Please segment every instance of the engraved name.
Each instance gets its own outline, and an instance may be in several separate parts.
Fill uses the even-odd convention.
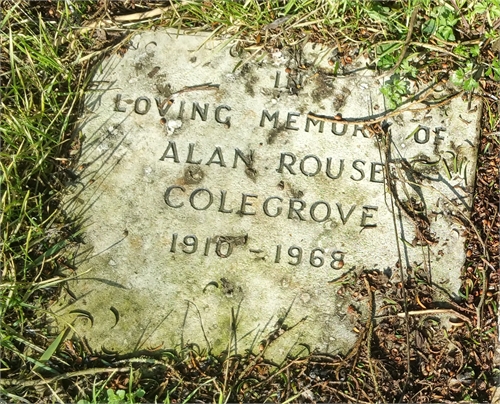
[[[256,194],[242,193],[238,198],[239,203],[233,204],[228,202],[228,190],[212,191],[206,188],[198,188],[189,193],[187,189],[180,185],[170,185],[164,193],[164,201],[170,207],[176,209],[188,207],[198,211],[210,210],[225,214],[252,215],[259,215],[263,214],[268,217],[274,218],[282,216],[292,220],[324,222],[332,218],[339,218],[343,225],[347,224],[354,212],[360,227],[365,228],[376,227],[375,214],[378,210],[378,206],[365,205],[359,208],[355,203],[345,210],[341,202],[316,201],[312,202],[297,198],[283,198],[279,196],[262,197]],[[213,194],[217,195],[217,202]]]
[[[210,166],[215,165],[222,167],[230,167],[234,169],[238,167],[238,161],[242,161],[246,168],[253,169],[255,161],[255,150],[250,150],[246,153],[242,152],[239,148],[235,148],[233,153],[225,151],[220,147],[215,147],[213,151],[206,152],[203,150],[197,149],[195,143],[189,143],[187,153],[180,153],[176,141],[169,141],[168,145],[160,158],[161,161],[169,160],[178,163],[184,162],[190,164],[198,165],[202,164]],[[313,177],[322,172],[328,178],[334,180],[341,178],[344,173],[346,164],[344,159],[334,159],[330,157],[323,159],[313,154],[306,155],[301,158],[293,153],[289,152],[283,152],[277,157],[276,172],[283,174],[289,174],[294,175],[301,174],[307,177]],[[376,183],[383,183],[383,165],[379,162],[368,162],[360,159],[356,159],[348,164],[351,169],[345,176],[354,181],[360,181],[366,178],[368,181]]]

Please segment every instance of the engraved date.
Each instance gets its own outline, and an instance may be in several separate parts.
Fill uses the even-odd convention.
[[[287,256],[288,254],[287,263],[290,265],[297,266],[303,262],[304,254],[303,248],[295,245],[293,245],[288,248]],[[325,249],[317,247],[311,250],[308,257],[310,265],[317,268],[322,267],[325,263]],[[345,253],[334,249],[329,255],[330,267],[337,270],[342,268],[344,265],[344,261]],[[282,259],[282,245],[276,245],[274,263],[280,263]]]
[[[293,245],[286,249],[280,244],[274,246],[274,263],[285,263],[293,266],[297,266],[303,263],[307,263],[314,268],[319,268],[325,265],[329,265],[332,269],[339,270],[344,266],[345,253],[336,249],[329,250],[318,247],[306,252],[301,246]],[[231,256],[235,246],[242,246],[247,244],[248,235],[237,237],[224,236],[210,237],[199,239],[196,235],[190,234],[186,235],[181,239],[177,233],[173,233],[171,239],[170,252],[173,253],[181,252],[185,254],[193,254],[198,251],[202,252],[204,256],[209,256],[213,244],[215,244],[215,254],[221,258],[227,258]],[[252,249],[247,250],[251,253],[264,253],[264,249]]]
[[[232,254],[233,250],[233,241],[225,237],[217,237],[215,244],[215,251],[216,255],[222,258],[227,258]],[[182,240],[181,247],[182,245],[181,251],[186,254],[192,254],[197,252],[199,245],[199,241],[197,235],[186,235]],[[203,256],[208,256],[210,252],[211,242],[212,244],[212,238],[208,237],[204,239]],[[178,234],[174,233],[172,237],[170,252],[175,253],[177,252]]]

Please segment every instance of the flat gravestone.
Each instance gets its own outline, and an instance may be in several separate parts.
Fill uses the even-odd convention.
[[[422,268],[431,274],[433,285],[454,295],[458,292],[460,269],[465,259],[463,225],[470,211],[475,169],[479,106],[456,97],[431,109],[420,103],[409,103],[403,112],[379,120],[382,132],[369,123],[389,113],[379,88],[387,78],[377,77],[359,61],[347,67],[352,73],[342,78],[334,75],[340,71],[330,48],[309,45],[300,51],[283,50],[253,55],[203,35],[180,35],[156,31],[134,36],[126,53],[107,58],[96,74],[86,100],[80,129],[81,149],[79,179],[72,186],[64,207],[70,216],[81,219],[84,243],[74,252],[79,276],[69,284],[75,298],[62,298],[54,308],[62,326],[83,313],[91,313],[94,322],[75,320],[75,330],[93,346],[122,351],[151,347],[175,348],[192,343],[214,352],[254,350],[273,333],[284,334],[273,344],[273,355],[281,357],[301,343],[324,352],[346,352],[358,337],[346,313],[351,304],[367,319],[367,302],[338,294],[337,280],[350,273],[378,270],[396,278],[400,257],[404,270]],[[425,101],[436,103],[453,93],[444,82],[431,88],[423,83],[413,90]]]

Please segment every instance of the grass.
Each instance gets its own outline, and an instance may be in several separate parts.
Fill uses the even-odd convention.
[[[489,401],[494,377],[492,349],[497,333],[498,278],[494,270],[498,257],[498,210],[498,173],[499,87],[498,42],[500,22],[500,0],[408,0],[397,2],[331,0],[313,1],[220,1],[136,2],[47,1],[39,2],[14,1],[5,4],[2,18],[0,83],[2,88],[2,107],[0,164],[1,198],[1,264],[0,307],[1,329],[0,394],[9,401],[32,402],[50,396],[50,401],[137,402],[144,399],[161,402],[198,400],[223,402],[232,401],[415,401],[462,400]],[[471,317],[476,327],[463,326],[445,341],[417,321],[409,325],[413,332],[427,335],[430,346],[454,345],[462,366],[448,363],[449,372],[441,374],[430,366],[443,367],[443,363],[424,362],[424,369],[414,366],[408,375],[404,355],[377,350],[375,341],[383,341],[388,332],[404,346],[405,325],[399,320],[374,328],[370,353],[359,344],[348,358],[332,358],[319,355],[293,359],[281,365],[269,363],[261,356],[215,357],[192,348],[184,351],[144,351],[136,359],[96,352],[83,341],[65,341],[52,327],[46,310],[65,286],[60,270],[69,266],[63,248],[78,240],[74,229],[58,208],[65,182],[71,177],[76,164],[74,128],[91,69],[103,54],[117,50],[129,31],[153,26],[171,26],[214,31],[253,51],[285,46],[298,46],[307,40],[337,44],[340,65],[365,52],[374,60],[373,68],[396,75],[385,94],[396,107],[403,99],[404,81],[451,79],[469,94],[478,93],[483,99],[482,137],[479,147],[478,182],[470,229],[462,292],[465,297],[458,310]],[[430,295],[426,283],[406,284],[408,299]],[[376,273],[344,285],[346,291],[376,284]],[[385,296],[397,305],[403,304],[395,290]],[[140,14],[162,7],[164,12],[146,16]],[[377,378],[373,380],[373,362],[378,366]],[[99,20],[103,28],[96,29]]]
[[[83,93],[85,71],[78,66],[71,65],[76,50],[53,44],[67,28],[68,10],[61,10],[67,15],[56,24],[44,20],[41,16],[27,11],[26,4],[17,2],[6,7],[2,22],[2,122],[0,127],[2,143],[0,158],[2,198],[1,222],[2,238],[1,248],[2,278],[0,293],[0,316],[3,333],[1,341],[2,355],[2,375],[8,374],[10,370],[44,366],[37,358],[44,358],[40,354],[48,347],[51,334],[44,319],[44,311],[62,279],[56,275],[63,260],[62,252],[67,240],[71,235],[58,210],[58,200],[69,161],[63,156],[75,119],[79,98]]]

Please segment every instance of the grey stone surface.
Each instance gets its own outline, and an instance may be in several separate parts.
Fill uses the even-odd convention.
[[[334,280],[349,272],[376,269],[397,276],[396,268],[400,255],[404,268],[425,268],[435,285],[456,296],[464,253],[463,222],[468,215],[474,182],[479,106],[456,98],[444,106],[430,109],[421,104],[408,105],[411,110],[388,118],[390,136],[381,139],[358,122],[382,115],[386,109],[380,87],[387,78],[375,77],[360,60],[350,67],[354,74],[335,78],[330,48],[308,45],[301,53],[284,50],[254,56],[200,34],[184,36],[159,31],[136,34],[125,54],[107,58],[96,75],[86,100],[81,129],[80,179],[71,186],[65,208],[70,216],[82,218],[84,244],[74,251],[79,275],[69,286],[78,299],[62,298],[53,308],[61,325],[73,320],[80,309],[92,313],[94,324],[77,319],[74,330],[87,338],[91,345],[121,351],[157,346],[178,347],[194,342],[204,349],[241,351],[255,348],[275,330],[283,334],[272,349],[277,358],[305,343],[324,352],[345,352],[357,339],[346,309],[353,304],[366,319],[366,303],[339,294]],[[313,118],[311,114],[348,120],[346,125]],[[443,82],[427,100],[450,93]],[[393,178],[391,187],[383,180],[386,168]],[[426,96],[426,84],[412,90]],[[121,315],[117,324],[111,306]]]

